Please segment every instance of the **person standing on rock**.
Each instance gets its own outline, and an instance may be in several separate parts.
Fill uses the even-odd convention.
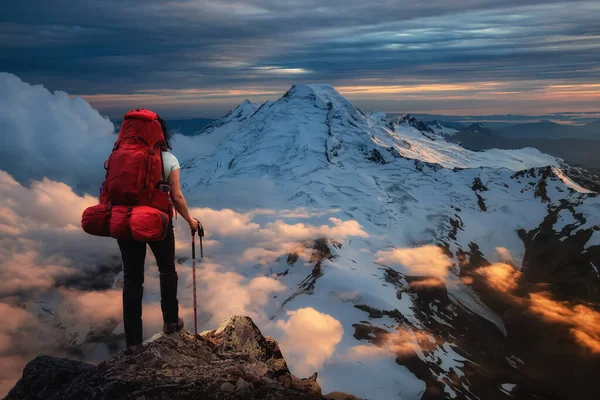
[[[101,189],[100,204],[86,209],[82,218],[82,228],[90,234],[116,237],[122,257],[124,277],[123,298],[123,320],[127,347],[140,345],[143,340],[142,308],[145,256],[148,243],[156,259],[160,275],[161,308],[164,322],[163,329],[164,333],[173,333],[183,329],[183,321],[179,316],[177,293],[178,276],[175,267],[175,245],[173,225],[173,207],[188,223],[193,232],[198,231],[198,221],[191,217],[180,186],[180,166],[176,157],[171,153],[170,136],[165,121],[152,111],[144,109],[135,109],[126,114],[111,155],[105,164],[106,177]]]

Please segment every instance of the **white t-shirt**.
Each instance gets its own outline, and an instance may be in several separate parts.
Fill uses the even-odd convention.
[[[180,169],[180,165],[177,159],[172,153],[163,150],[162,154],[164,173],[166,179],[168,180],[169,178],[170,173],[176,170]]]

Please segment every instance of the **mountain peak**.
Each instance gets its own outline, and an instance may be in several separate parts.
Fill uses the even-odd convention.
[[[314,105],[320,108],[324,108],[335,109],[341,112],[347,113],[354,119],[358,119],[361,114],[354,106],[354,105],[341,94],[332,86],[328,84],[294,84],[282,97],[282,99],[294,99],[314,101]]]
[[[250,100],[246,99],[238,105],[234,110],[231,111],[232,115],[242,113],[250,112],[254,112],[258,107],[258,105],[253,103]]]
[[[302,96],[308,94],[318,95],[324,93],[333,93],[338,96],[342,95],[332,86],[328,84],[293,84],[287,92],[285,93],[291,95],[298,95]]]
[[[434,133],[433,129],[431,128],[422,121],[409,114],[406,114],[401,120],[400,122],[411,126],[422,132],[425,132]]]

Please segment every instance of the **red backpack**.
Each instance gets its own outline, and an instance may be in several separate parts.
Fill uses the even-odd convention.
[[[138,109],[128,112],[125,116],[111,154],[105,163],[106,175],[100,194],[100,204],[86,209],[82,216],[82,228],[89,234],[100,236],[109,236],[123,240],[132,239],[144,242],[161,240],[165,237],[171,212],[168,184],[165,179],[162,158],[162,152],[165,142],[157,114],[147,109]]]

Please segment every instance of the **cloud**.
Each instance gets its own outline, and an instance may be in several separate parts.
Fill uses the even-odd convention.
[[[8,73],[0,73],[0,131],[8,135],[0,149],[0,169],[8,172],[21,183],[44,178],[59,179],[81,190],[96,191],[102,181],[104,173],[103,164],[109,154],[114,140],[112,123],[108,119],[104,118],[84,100],[80,98],[71,98],[64,92],[50,92],[40,85],[31,85]],[[38,199],[43,205],[43,197]]]
[[[34,316],[22,309],[4,303],[0,303],[0,311],[2,316],[10,316],[10,318],[6,318],[2,325],[0,333],[0,353],[5,353],[14,350],[15,346],[14,342],[12,341],[12,337],[15,336],[24,329],[31,328],[35,325],[36,320]]]
[[[346,361],[354,361],[367,359],[374,358],[383,358],[393,356],[386,348],[373,345],[357,345],[349,348],[345,354],[340,358]]]
[[[339,209],[319,210],[313,210],[303,207],[299,207],[294,209],[272,210],[268,209],[260,209],[252,210],[251,213],[253,215],[276,215],[282,218],[289,218],[304,219],[317,217],[321,217],[328,214],[334,214],[342,210]]]
[[[415,330],[400,327],[391,333],[380,335],[381,342],[376,345],[357,345],[349,348],[345,354],[341,355],[341,359],[348,361],[362,360],[372,358],[386,358],[395,355],[405,356],[406,355],[411,355],[424,350],[431,350],[436,347],[436,343],[435,339],[424,331]]]
[[[514,267],[510,265],[502,263],[496,263],[486,267],[478,269],[476,273],[484,277],[488,285],[498,291],[505,293],[515,290],[518,286],[519,280],[521,276],[521,272]]]
[[[253,215],[249,213],[241,213],[228,209],[215,210],[208,208],[193,208],[189,211],[198,217],[207,227],[207,232],[212,235],[223,236],[246,236],[257,232],[261,228],[259,224],[252,222]]]
[[[550,295],[546,293],[531,293],[529,310],[549,323],[564,325],[568,327],[576,342],[593,353],[600,354],[600,313],[584,305],[579,304],[573,305],[566,302],[561,302],[551,299]]]
[[[97,263],[109,262],[112,256],[118,253],[114,242],[91,237],[83,232],[80,227],[81,214],[86,207],[97,203],[97,199],[89,195],[79,196],[68,185],[47,179],[32,182],[30,187],[23,186],[12,178],[8,173],[0,170],[0,209],[2,213],[0,217],[0,296],[8,296],[40,291],[52,288],[57,282],[77,275],[83,270],[94,270]]]
[[[29,361],[30,357],[42,348],[44,343],[41,339],[43,337],[50,342],[52,338],[45,326],[39,326],[37,318],[26,310],[11,304],[0,302],[0,315],[3,315],[3,322],[0,326],[0,395],[4,396],[12,387],[16,381],[20,378],[23,367]]]
[[[87,195],[79,196],[66,184],[45,179],[31,182],[29,187],[22,185],[6,172],[0,170],[0,314],[7,317],[0,330],[0,395],[5,394],[18,378],[25,364],[38,354],[46,354],[74,357],[64,352],[72,345],[81,343],[93,327],[100,329],[109,321],[114,325],[121,317],[121,295],[119,291],[109,290],[89,291],[105,288],[111,285],[114,279],[112,267],[103,270],[100,266],[120,266],[112,257],[118,254],[115,241],[96,238],[84,233],[79,226],[82,212],[87,206],[97,203],[97,199]],[[84,287],[86,291],[78,290],[74,287]]]
[[[420,280],[413,280],[409,282],[409,286],[412,288],[417,290],[423,288],[428,288],[441,287],[445,286],[445,284],[444,280],[437,278],[433,277],[435,278],[428,278]]]
[[[0,327],[0,395],[5,395],[20,377],[24,366],[35,357],[42,354],[71,358],[78,358],[78,354],[68,352],[76,345],[82,343],[89,333],[93,332],[95,327],[99,333],[107,319],[121,318],[120,308],[115,305],[120,303],[121,295],[117,291],[97,292],[82,292],[74,290],[64,290],[57,294],[57,300],[50,311],[48,304],[31,299],[21,303],[13,298],[0,297],[0,314],[6,317]],[[83,351],[83,359],[87,355],[85,349],[79,349]]]
[[[499,262],[508,264],[513,265],[515,265],[515,261],[510,251],[507,249],[503,247],[496,247],[496,254]]]
[[[310,259],[311,250],[301,244],[295,243],[284,243],[279,245],[275,244],[271,246],[273,248],[254,247],[244,250],[241,260],[245,262],[252,262],[264,265],[271,263],[281,256],[294,253],[302,256],[306,259]]]
[[[231,254],[241,254],[238,259],[241,262],[253,262],[265,265],[284,255],[291,253],[296,253],[308,259],[312,251],[306,247],[316,239],[321,238],[340,240],[350,237],[369,237],[360,224],[354,220],[343,220],[333,217],[329,217],[330,224],[314,225],[303,223],[290,224],[281,219],[260,224],[253,220],[258,216],[276,218],[318,218],[335,211],[327,211],[309,210],[302,208],[291,210],[279,210],[256,209],[243,213],[228,209],[215,210],[210,208],[192,208],[190,212],[199,218],[205,227],[207,238],[218,242],[221,250],[228,248],[239,249]],[[189,229],[182,224],[178,224],[179,237],[189,237]],[[185,242],[178,242],[178,247],[184,248],[188,246],[186,238]]]
[[[453,264],[452,260],[446,256],[440,247],[431,245],[427,245],[417,248],[395,249],[388,251],[378,251],[375,255],[377,263],[392,264],[403,266],[409,274],[431,276],[444,279],[443,278],[447,276],[449,267]]]
[[[322,237],[327,237],[341,239],[351,236],[364,237],[368,237],[368,235],[362,228],[359,223],[353,220],[343,221],[338,218],[332,217],[328,219],[334,226],[322,225],[318,227],[304,224],[305,223],[288,224],[281,220],[269,223],[260,232],[265,239],[272,240],[282,240],[280,239],[300,241]]]
[[[113,289],[101,291],[89,291],[85,292],[66,288],[59,288],[58,292],[62,299],[61,305],[57,313],[60,320],[68,324],[82,324],[85,326],[92,326],[104,324],[109,321],[120,323],[122,316],[122,291]]]
[[[98,203],[97,198],[89,195],[78,196],[69,185],[45,178],[41,181],[33,181],[29,188],[18,183],[8,172],[0,170],[0,192],[4,195],[0,200],[0,206],[4,212],[0,218],[0,224],[4,225],[7,232],[12,229],[15,235],[29,230],[44,228],[60,228],[67,229],[74,226],[79,227],[82,211],[87,207]]]
[[[32,182],[25,187],[5,171],[0,171],[0,300],[0,304],[6,309],[19,308],[14,312],[16,325],[7,324],[0,332],[1,358],[18,372],[36,354],[58,354],[57,349],[83,345],[93,335],[122,332],[122,317],[121,292],[112,286],[120,265],[118,249],[113,239],[95,237],[85,234],[80,227],[81,214],[86,207],[97,203],[97,197],[76,194],[68,184],[47,179]],[[250,278],[244,275],[258,258],[267,264],[283,252],[295,252],[308,261],[313,250],[305,245],[320,237],[332,236],[338,240],[354,235],[365,236],[363,229],[356,221],[330,218],[327,225],[289,224],[280,218],[320,218],[329,213],[318,210],[251,211],[244,213],[228,209],[194,208],[191,213],[200,218],[206,227],[206,258],[198,263],[198,299],[200,328],[213,328],[224,318],[233,314],[250,315],[260,326],[276,330],[286,337],[289,351],[300,368],[318,369],[332,354],[343,333],[340,323],[331,317],[311,309],[303,309],[292,313],[287,321],[272,322],[269,318],[282,305],[271,298],[289,289],[281,282],[257,269]],[[154,259],[148,251],[146,273],[144,307],[145,335],[149,336],[161,328],[160,293],[158,274]],[[192,319],[191,267],[189,262],[178,266],[180,313],[190,328]],[[186,223],[180,219],[176,221],[176,255],[189,257],[190,233]],[[6,346],[18,336],[23,336],[19,351],[13,352]],[[300,347],[310,345],[314,334],[323,335],[314,350]],[[34,325],[44,335],[28,335]],[[13,374],[6,385],[8,389],[18,376]],[[116,266],[101,271],[100,265]],[[255,217],[265,221],[256,222]]]
[[[16,295],[34,291],[49,289],[55,286],[58,279],[67,277],[75,273],[66,260],[55,257],[44,258],[36,251],[37,247],[35,242],[22,239],[14,244],[32,248],[32,250],[24,250],[19,251],[13,247],[0,247],[0,257],[2,257],[2,261],[0,261],[0,297]]]
[[[249,279],[238,273],[227,270],[219,264],[205,261],[200,264],[197,272],[198,286],[198,303],[201,311],[205,313],[202,323],[207,329],[216,326],[225,318],[231,315],[247,315],[254,319],[257,324],[269,320],[264,309],[271,295],[282,292],[287,289],[282,283],[270,277],[264,276]],[[192,281],[190,269],[180,269],[179,274],[184,280],[185,287],[189,287]],[[188,298],[187,304],[191,304],[191,289],[181,293],[181,298]]]
[[[313,72],[302,68],[284,68],[276,66],[262,66],[260,67],[254,67],[253,69],[261,73],[269,74],[288,75],[298,75],[309,74]]]
[[[489,90],[476,88],[460,93],[458,101],[439,100],[438,93],[417,93],[423,98],[387,97],[382,101],[351,95],[361,108],[420,111],[429,110],[509,109],[515,111],[523,110],[523,105],[534,108],[590,106],[594,98],[577,96],[559,101],[542,96],[530,97],[556,84],[585,84],[597,81],[598,48],[597,1],[577,1],[577,7],[566,7],[563,1],[491,1],[451,2],[440,0],[426,3],[341,1],[284,3],[273,0],[255,0],[241,4],[233,2],[153,0],[125,7],[114,0],[73,8],[68,1],[54,1],[51,6],[40,0],[27,0],[14,5],[6,11],[0,27],[0,63],[6,69],[30,80],[79,94],[93,95],[87,99],[115,117],[145,101],[138,96],[149,90],[228,90],[250,86],[258,93],[271,92],[282,93],[293,83],[319,81],[341,86],[394,86],[500,82],[506,85],[490,98]],[[190,115],[201,110],[204,115],[220,116],[240,102],[244,97],[183,99],[164,93],[150,101],[166,114]],[[269,95],[257,94],[252,99],[266,100]],[[170,60],[156,69],[156,60]]]
[[[311,307],[286,312],[289,317],[287,321],[277,320],[277,326],[284,334],[278,339],[283,353],[295,375],[304,376],[309,375],[320,369],[329,358],[334,354],[337,344],[341,341],[344,331],[339,321],[327,314],[320,312]]]
[[[600,353],[600,313],[585,305],[555,300],[549,292],[532,292],[522,295],[518,293],[522,279],[522,273],[510,264],[497,263],[486,267],[480,268],[477,272],[489,287],[501,294],[516,307],[513,313],[524,313],[528,318],[535,317],[545,324],[560,326],[566,328],[570,334],[573,341],[588,351],[595,354]]]

